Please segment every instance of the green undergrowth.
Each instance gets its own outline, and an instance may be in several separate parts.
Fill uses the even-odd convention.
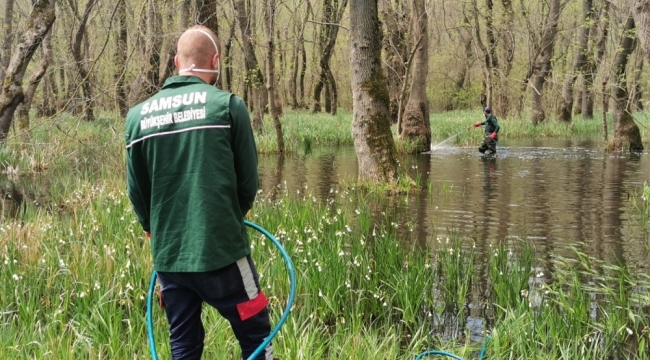
[[[297,295],[289,320],[274,343],[276,357],[292,359],[412,359],[425,349],[441,349],[474,359],[489,334],[491,338],[486,349],[489,359],[532,358],[544,359],[573,358],[609,359],[614,358],[648,359],[650,278],[624,266],[601,262],[574,249],[574,258],[553,257],[550,263],[541,261],[528,241],[494,241],[478,246],[472,239],[453,234],[446,238],[430,238],[424,243],[416,241],[416,225],[408,219],[395,219],[372,206],[378,201],[387,201],[384,195],[363,188],[334,188],[328,200],[319,200],[307,190],[293,196],[281,188],[271,193],[261,192],[248,219],[269,229],[290,253],[296,273]],[[0,257],[4,263],[0,278],[0,357],[14,359],[149,358],[145,320],[145,300],[151,269],[149,247],[125,195],[123,177],[105,175],[100,178],[75,177],[61,193],[59,204],[47,208],[29,204],[18,220],[5,218],[0,226]],[[272,320],[277,323],[288,297],[289,281],[281,255],[260,234],[250,231],[251,241],[263,288],[270,301]],[[238,345],[226,322],[212,309],[205,308],[206,358],[227,359],[239,356]],[[154,309],[155,335],[163,359],[168,355],[166,322],[162,309]],[[482,341],[470,341],[465,323],[469,314],[485,318]],[[449,327],[457,329],[449,336]]]

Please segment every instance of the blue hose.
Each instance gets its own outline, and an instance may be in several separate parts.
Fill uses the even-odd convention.
[[[277,334],[285,322],[289,315],[295,299],[296,285],[295,273],[292,261],[284,248],[275,237],[262,227],[254,223],[247,221],[243,221],[246,225],[256,230],[266,236],[277,247],[285,261],[290,280],[290,292],[288,301],[282,316],[278,323],[268,336],[248,358],[248,360],[255,359],[266,347]],[[147,322],[149,346],[153,360],[158,360],[153,329],[152,311],[153,297],[157,275],[155,269],[152,274],[149,290],[147,304]]]
[[[415,360],[419,360],[429,355],[438,355],[447,357],[452,358],[458,360],[466,360],[456,355],[444,351],[436,350],[428,350],[418,355]],[[487,348],[487,344],[488,344],[490,340],[490,336],[487,336],[483,345],[478,359],[483,359],[484,356]]]
[[[464,359],[453,354],[442,351],[436,350],[431,350],[424,352],[417,356],[415,360],[419,360],[426,356],[431,355],[440,355],[459,360],[464,360]]]

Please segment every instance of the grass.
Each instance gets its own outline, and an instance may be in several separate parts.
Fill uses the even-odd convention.
[[[425,349],[440,348],[470,357],[483,344],[468,342],[464,325],[471,297],[487,293],[480,311],[493,314],[489,330],[493,336],[486,351],[491,358],[579,358],[585,354],[597,360],[619,355],[629,358],[648,359],[650,278],[632,273],[628,268],[602,263],[576,251],[575,259],[555,258],[552,279],[536,272],[542,265],[528,243],[494,243],[487,251],[487,286],[475,284],[479,252],[468,239],[452,236],[448,242],[430,240],[425,247],[414,245],[410,226],[389,221],[366,206],[376,199],[361,190],[339,190],[328,205],[307,192],[297,199],[285,193],[274,197],[261,193],[250,219],[273,231],[291,255],[296,269],[298,294],[289,322],[273,345],[281,358],[346,359],[411,359]],[[7,220],[0,226],[3,271],[0,275],[0,307],[3,313],[0,328],[0,358],[55,358],[59,359],[148,358],[144,316],[146,288],[151,270],[148,245],[134,218],[124,192],[122,179],[81,180],[65,197],[66,209],[53,213],[43,208],[30,208],[20,221]],[[251,233],[255,258],[273,310],[272,317],[277,322],[288,293],[288,279],[280,255],[258,234]],[[229,359],[240,351],[226,323],[211,309],[206,312],[207,358]],[[162,311],[157,309],[154,317],[160,354],[167,354],[166,325]],[[445,338],[440,332],[455,323],[458,329],[455,338]],[[443,327],[433,319],[449,319]]]
[[[331,192],[329,200],[319,200],[307,190],[280,189],[278,194],[260,193],[249,219],[272,231],[291,255],[296,271],[298,294],[291,316],[274,343],[277,358],[295,359],[412,359],[426,349],[440,349],[475,359],[484,342],[471,342],[466,324],[469,315],[484,319],[483,331],[491,337],[486,349],[489,359],[624,359],[650,359],[650,276],[631,268],[594,259],[574,248],[570,258],[551,255],[551,262],[542,261],[529,242],[493,239],[488,245],[477,248],[473,240],[455,235],[418,242],[411,219],[401,219],[377,210],[373,204],[389,201],[384,191],[344,184]],[[146,293],[151,272],[149,247],[125,194],[123,137],[117,120],[106,118],[92,124],[67,120],[37,127],[30,140],[20,143],[14,138],[0,153],[6,174],[11,167],[26,181],[49,181],[46,200],[28,199],[18,211],[0,213],[0,262],[0,359],[149,359],[145,321]],[[254,254],[271,307],[273,322],[279,319],[288,294],[288,279],[281,257],[260,234],[251,233]],[[214,310],[206,309],[206,358],[224,360],[239,356],[238,346],[225,321]],[[157,345],[162,359],[168,358],[167,327],[163,312],[156,308],[154,316]],[[423,191],[415,196],[445,195],[447,185],[422,184]],[[647,215],[645,189],[637,202],[641,213]],[[338,136],[328,135],[314,142],[323,147]]]
[[[336,116],[322,113],[314,114],[302,111],[288,110],[281,119],[285,140],[286,152],[307,153],[313,148],[323,146],[353,146],[353,141],[351,134],[352,114],[347,111],[340,110]],[[594,120],[587,120],[576,115],[571,125],[550,119],[535,126],[526,118],[501,117],[496,114],[502,129],[500,133],[500,139],[545,138],[567,138],[571,137],[600,139],[602,135],[602,119],[598,114]],[[450,144],[467,145],[481,143],[484,134],[483,129],[466,128],[478,121],[483,121],[484,117],[480,111],[454,111],[432,114],[430,119],[433,145],[449,139]],[[271,121],[265,121],[263,131],[255,136],[260,154],[278,152],[274,129]],[[643,139],[650,138],[650,112],[636,112],[635,117]],[[411,153],[415,146],[406,140],[400,140],[397,136],[396,127],[392,126],[397,151],[401,153]],[[613,136],[612,114],[608,114],[609,139]]]

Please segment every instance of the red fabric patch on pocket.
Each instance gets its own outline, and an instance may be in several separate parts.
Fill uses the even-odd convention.
[[[260,312],[268,305],[268,301],[263,292],[261,290],[254,299],[236,305],[239,314],[242,321],[244,321],[254,316]]]

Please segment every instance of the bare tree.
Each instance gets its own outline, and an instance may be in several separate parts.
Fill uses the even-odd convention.
[[[351,26],[350,51],[351,78],[353,97],[353,116],[352,131],[355,148],[358,160],[359,176],[362,181],[396,183],[398,178],[395,144],[390,128],[389,100],[388,87],[381,66],[381,48],[376,44],[381,44],[382,32],[378,17],[377,0],[350,0],[350,20]]]
[[[646,59],[650,60],[650,0],[628,0],[632,9],[633,16],[636,24],[638,37],[640,43],[645,53]]]
[[[283,153],[284,151],[284,142],[282,128],[279,118],[278,110],[276,106],[275,95],[276,90],[274,85],[275,81],[274,68],[275,64],[274,53],[274,32],[275,10],[275,0],[267,0],[264,8],[265,22],[265,26],[267,34],[266,71],[266,86],[271,117],[274,125],[278,147],[278,152]]]
[[[634,78],[632,98],[632,109],[636,111],[643,111],[644,107],[642,102],[643,92],[641,77],[643,72],[644,62],[644,58],[642,54],[636,57],[636,63],[634,69]],[[637,52],[644,52],[638,46],[637,48]]]
[[[42,56],[41,60],[32,73],[28,81],[26,91],[25,89],[23,102],[19,105],[16,111],[16,117],[19,125],[19,129],[25,134],[29,135],[30,120],[29,113],[35,93],[41,81],[45,75],[52,60],[52,49],[51,42],[52,26],[44,37],[42,43]],[[55,0],[50,0],[50,7],[54,8],[55,4]]]
[[[40,45],[55,20],[55,11],[48,0],[37,0],[33,6],[28,24],[30,25],[25,31],[21,37],[15,52],[12,56],[7,68],[4,80],[2,84],[2,92],[0,95],[0,143],[3,143],[6,139],[17,107],[24,98],[22,83],[26,69],[32,58],[36,50]]]
[[[401,122],[402,127],[398,131],[401,138],[410,140],[417,145],[414,150],[418,152],[425,151],[429,151],[431,147],[431,133],[429,115],[429,101],[427,97],[426,87],[427,81],[429,56],[428,51],[429,44],[427,27],[428,17],[425,9],[424,0],[412,0],[412,13],[413,33],[416,40],[416,50],[413,56],[413,66],[411,87],[409,99],[404,112],[404,118]]]
[[[540,50],[533,64],[530,83],[532,90],[531,103],[531,112],[533,125],[546,120],[546,115],[544,109],[543,99],[544,85],[547,77],[551,70],[552,65],[551,60],[553,56],[557,33],[558,22],[560,13],[560,0],[550,0],[550,4],[548,16],[546,21],[541,39],[541,43]]]
[[[487,47],[482,38],[479,17],[479,10],[477,0],[473,0],[473,7],[472,12],[474,24],[473,23],[474,33],[474,40],[481,52],[483,59],[484,87],[484,97],[483,106],[492,106],[493,100],[493,80],[492,80],[494,64],[491,47]]]
[[[507,114],[510,110],[510,87],[509,78],[513,65],[516,50],[515,43],[514,21],[515,17],[512,2],[511,0],[502,0],[503,12],[503,18],[499,32],[499,38],[502,45],[498,47],[502,52],[501,61],[494,65],[499,68],[496,71],[494,83],[497,93],[494,97],[495,102],[493,106],[496,112],[503,114]]]
[[[636,46],[636,39],[634,18],[631,15],[627,20],[619,44],[618,51],[614,60],[614,79],[612,87],[614,130],[614,148],[618,150],[635,151],[643,151],[643,146],[639,129],[635,123],[632,114],[630,94],[627,88],[626,70],[629,58]]]
[[[294,27],[296,34],[295,40],[292,48],[291,63],[291,67],[288,85],[290,89],[288,89],[290,101],[290,105],[294,110],[305,106],[299,101],[298,94],[298,77],[301,73],[302,89],[304,93],[304,74],[306,70],[304,67],[306,64],[301,63],[300,60],[302,54],[305,50],[304,42],[305,40],[305,31],[308,18],[311,12],[311,5],[309,1],[306,1],[307,6],[302,23],[296,20],[294,23]],[[297,7],[295,16],[297,17]]]
[[[339,4],[339,0],[324,0],[323,19],[320,29],[318,49],[321,55],[319,80],[316,84],[314,91],[313,105],[312,112],[321,112],[321,107],[320,103],[321,97],[321,93],[324,87],[329,91],[330,96],[329,103],[326,98],[326,108],[330,108],[329,112],[335,115],[338,106],[337,102],[338,95],[334,78],[330,68],[330,62],[335,46],[339,28],[339,23],[341,20],[347,4],[348,0],[342,0]]]
[[[253,127],[259,131],[262,127],[263,113],[267,103],[265,88],[263,86],[264,82],[264,78],[258,63],[253,46],[252,32],[251,31],[249,17],[252,16],[252,11],[246,11],[246,4],[244,0],[232,0],[233,6],[240,29],[241,33],[242,44],[244,51],[244,60],[246,72],[246,85],[252,89],[253,97]]]
[[[207,27],[213,31],[219,39],[219,24],[216,12],[217,12],[217,0],[197,0],[197,23],[201,24]],[[222,79],[219,75],[216,86],[219,88],[222,88]]]
[[[223,54],[222,63],[222,70],[225,82],[225,87],[224,89],[232,92],[232,62],[231,51],[235,35],[236,23],[234,20],[230,25],[228,38],[225,43]]]
[[[4,21],[3,28],[4,29],[2,50],[0,52],[0,79],[3,79],[5,75],[5,71],[8,65],[9,60],[11,56],[11,50],[13,42],[14,35],[13,26],[13,9],[15,1],[13,0],[6,0],[5,7]]]
[[[86,27],[92,10],[97,0],[89,0],[86,5],[83,15],[81,17],[79,25],[75,33],[74,40],[72,44],[72,54],[81,80],[82,98],[86,121],[92,121],[95,119],[93,107],[94,100],[93,97],[93,91],[90,76],[84,60],[81,47],[86,33]]]
[[[151,96],[160,89],[160,80],[159,76],[161,59],[162,39],[160,35],[161,31],[161,18],[160,13],[156,10],[157,6],[154,0],[148,0],[147,7],[146,37],[145,48],[145,62],[144,67],[145,71],[143,99]]]
[[[386,35],[383,39],[383,45],[385,57],[385,62],[384,66],[389,88],[391,123],[399,122],[399,118],[403,112],[404,104],[401,100],[406,96],[405,92],[409,90],[405,83],[407,80],[407,64],[409,61],[410,52],[408,44],[409,34],[412,28],[409,13],[410,1],[402,1],[380,0],[380,12],[382,17]]]
[[[128,38],[128,31],[126,7],[126,0],[118,0],[117,9],[117,28],[116,45],[114,55],[114,60],[116,64],[126,64],[128,48],[127,44]],[[128,110],[128,106],[125,85],[125,79],[126,71],[125,67],[117,66],[114,75],[116,100],[120,114],[124,118],[127,114]]]
[[[593,112],[594,102],[593,98],[594,90],[594,79],[605,54],[610,22],[609,17],[610,1],[606,0],[603,5],[600,11],[599,21],[594,23],[594,28],[599,23],[601,27],[595,42],[595,50],[590,50],[587,55],[583,78],[582,103],[581,101],[582,108],[580,112],[583,118],[588,119],[593,119]],[[607,104],[606,100],[607,96],[604,96],[603,103]],[[606,78],[602,87],[606,88]],[[602,110],[606,111],[606,108]],[[595,31],[590,32],[595,33]]]
[[[573,102],[573,87],[577,78],[580,73],[584,72],[587,62],[587,58],[586,54],[588,49],[589,34],[591,26],[590,24],[593,4],[591,0],[583,0],[582,13],[583,23],[578,33],[578,43],[571,71],[569,73],[563,88],[563,100],[561,103],[559,113],[559,120],[566,122],[571,122],[572,118]]]

